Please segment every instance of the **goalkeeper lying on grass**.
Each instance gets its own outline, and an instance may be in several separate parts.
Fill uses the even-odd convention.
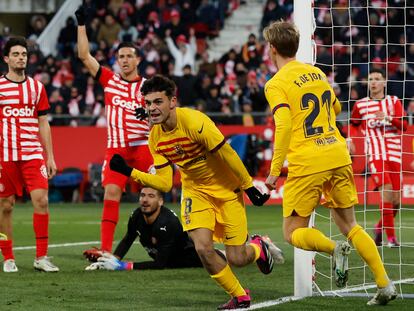
[[[158,190],[148,187],[144,187],[141,191],[139,199],[140,207],[135,210],[131,215],[129,219],[127,232],[116,248],[114,254],[98,252],[96,262],[87,267],[86,270],[92,270],[103,269],[110,270],[155,269],[172,268],[195,267],[203,267],[194,247],[193,243],[189,238],[187,233],[183,231],[182,225],[174,212],[164,206],[163,194]],[[153,261],[137,262],[131,262],[121,261],[130,248],[132,244],[137,237]]]
[[[144,187],[141,191],[139,199],[140,207],[135,210],[131,215],[128,224],[128,228],[127,232],[115,250],[114,254],[106,253],[97,253],[96,261],[87,267],[86,270],[96,270],[100,269],[111,270],[132,270],[173,268],[196,267],[201,267],[202,265],[193,244],[187,233],[183,231],[182,225],[174,212],[163,206],[163,197],[162,193],[155,189],[148,187]],[[139,236],[141,244],[146,250],[153,261],[139,262],[133,262],[121,261],[131,246],[134,241]],[[274,258],[276,264],[280,264],[284,262],[283,252],[273,244],[269,238],[265,237],[271,246],[269,250]],[[216,250],[219,255],[225,258],[224,252]]]

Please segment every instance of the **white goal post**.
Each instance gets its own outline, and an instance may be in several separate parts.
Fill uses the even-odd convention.
[[[321,66],[329,67],[332,74],[328,78],[331,82],[344,87],[348,100],[342,100],[344,110],[341,121],[349,125],[351,105],[351,92],[354,84],[367,86],[367,79],[358,79],[352,76],[352,70],[358,66],[365,66],[367,75],[373,64],[370,51],[379,46],[370,36],[371,31],[378,27],[385,28],[386,36],[380,47],[386,50],[386,57],[382,60],[386,69],[398,62],[389,58],[388,52],[391,46],[401,45],[400,49],[405,51],[404,58],[413,41],[407,44],[407,40],[396,44],[394,38],[388,38],[388,28],[397,27],[396,25],[388,22],[388,9],[394,9],[403,10],[404,17],[398,26],[404,29],[404,34],[407,38],[407,24],[414,29],[414,18],[410,23],[405,10],[414,10],[414,4],[409,7],[408,1],[400,1],[400,7],[388,7],[388,2],[362,0],[358,1],[349,0],[345,1],[335,0],[294,0],[294,21],[300,32],[300,41],[297,59],[303,62]],[[314,295],[331,296],[371,296],[375,291],[376,287],[370,269],[358,258],[354,249],[350,261],[350,281],[347,287],[340,290],[336,289],[332,277],[332,265],[330,257],[320,253],[303,251],[295,248],[294,253],[294,296],[299,297],[305,297]],[[378,247],[386,268],[397,287],[401,298],[414,298],[414,225],[407,220],[414,220],[414,208],[406,205],[395,219],[395,230],[401,238],[401,247],[392,250],[383,245]],[[371,235],[374,228],[374,217],[380,218],[380,208],[369,206],[368,198],[379,194],[368,187],[370,177],[366,171],[357,176],[364,179],[364,186],[358,189],[364,200],[357,212],[358,221]],[[317,211],[312,215],[309,226],[320,227],[321,223],[324,228],[323,232],[333,240],[344,239],[339,233],[327,212],[322,210],[321,214]],[[327,31],[326,25],[319,28],[315,16],[321,12],[315,10],[326,10],[326,15],[330,15],[332,25],[330,30],[332,44],[329,46],[323,43],[314,41],[314,35],[318,30]],[[335,48],[348,49],[349,57],[349,63],[335,63],[334,52]],[[316,52],[318,46],[331,51],[332,59],[326,63],[318,63]],[[364,63],[357,61],[353,62],[354,49],[358,50],[362,46],[368,49],[368,61]],[[338,25],[332,21],[338,7],[346,14],[350,25]],[[353,42],[354,31],[358,31],[357,27],[364,28],[368,36],[367,42]],[[414,96],[405,97],[405,82],[409,81],[404,73],[403,81],[390,79],[387,72],[386,78],[388,82],[403,83],[403,91],[402,102],[414,101]],[[383,10],[383,25],[371,24],[372,10]],[[369,25],[353,24],[353,15],[356,11],[366,15]],[[346,67],[350,73],[346,81],[336,81],[337,69]],[[340,28],[349,35],[349,40],[344,43],[334,37],[335,33]],[[317,282],[323,280],[323,287]],[[407,69],[406,58],[403,63]],[[410,64],[414,72],[414,63]],[[365,154],[360,156],[366,158]],[[343,4],[347,2],[348,6]]]

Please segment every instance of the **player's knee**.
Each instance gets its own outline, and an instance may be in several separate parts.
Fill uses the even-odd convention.
[[[42,196],[40,196],[32,199],[32,202],[35,208],[38,209],[43,210],[47,210],[48,206],[48,196],[46,195]]]
[[[242,267],[246,265],[246,255],[243,256],[242,254],[236,255],[234,254],[230,256],[227,256],[227,260],[230,265],[233,266],[238,267]]]
[[[105,189],[104,199],[106,200],[110,200],[119,201],[122,195],[122,191],[121,188],[112,186],[106,186]]]
[[[5,198],[0,200],[0,204],[3,215],[8,215],[12,213],[15,201],[14,198]]]

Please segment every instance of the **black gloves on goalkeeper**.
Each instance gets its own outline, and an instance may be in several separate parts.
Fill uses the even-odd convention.
[[[133,168],[127,165],[126,161],[123,159],[121,155],[117,154],[116,154],[112,156],[112,157],[109,164],[111,170],[115,171],[124,175],[128,177],[130,177]]]
[[[245,190],[245,192],[248,196],[250,200],[254,205],[258,206],[262,206],[270,197],[270,195],[268,194],[263,194],[255,187],[253,186]]]
[[[148,114],[145,108],[141,107],[135,109],[135,115],[136,119],[141,121],[147,118],[148,116]]]
[[[77,20],[78,26],[82,26],[85,25],[85,21],[87,16],[87,8],[83,5],[82,5],[75,11],[75,15]]]

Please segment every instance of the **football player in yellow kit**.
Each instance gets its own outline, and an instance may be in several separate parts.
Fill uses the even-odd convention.
[[[292,23],[280,21],[271,24],[262,32],[270,48],[270,56],[279,71],[266,83],[265,94],[275,119],[274,151],[270,173],[265,183],[269,189],[275,189],[280,170],[286,157],[289,164],[289,171],[284,190],[283,206],[284,226],[284,238],[291,244],[301,249],[324,252],[335,257],[335,280],[339,287],[345,286],[348,278],[348,256],[350,249],[348,242],[334,242],[315,228],[307,228],[311,213],[319,203],[323,193],[326,201],[324,205],[330,209],[334,220],[340,230],[354,246],[357,251],[373,272],[378,289],[377,293],[368,303],[369,305],[384,304],[396,298],[397,294],[395,287],[388,277],[374,241],[356,221],[354,211],[354,204],[358,203],[350,157],[344,140],[336,126],[336,116],[341,110],[341,106],[327,80],[325,75],[319,68],[297,61],[296,54],[299,44],[299,32]]]
[[[263,194],[253,186],[252,179],[240,159],[210,118],[196,110],[176,107],[176,87],[173,81],[161,76],[156,76],[144,82],[141,90],[147,104],[149,117],[152,124],[149,140],[149,146],[154,159],[156,174],[149,174],[129,167],[119,155],[115,155],[110,162],[111,169],[131,177],[136,181],[164,192],[170,191],[172,184],[172,164],[177,165],[181,173],[182,189],[181,216],[183,227],[189,234],[195,245],[196,250],[205,268],[213,279],[232,297],[229,302],[219,307],[220,310],[250,307],[250,292],[242,287],[229,266],[244,266],[255,261],[263,273],[267,274],[271,272],[274,260],[272,256],[275,246],[269,241],[258,235],[252,237],[250,243],[246,244],[248,236],[243,191],[248,195],[254,205],[263,205],[270,196]],[[225,243],[227,261],[213,249],[213,240]]]

